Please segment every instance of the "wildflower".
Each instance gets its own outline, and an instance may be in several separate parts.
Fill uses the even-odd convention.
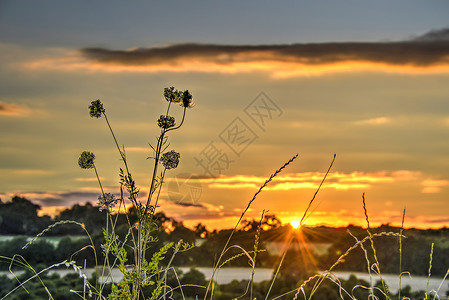
[[[192,94],[187,90],[185,90],[182,94],[182,101],[181,106],[185,107],[183,108],[188,108],[192,107]]]
[[[173,85],[172,87],[164,89],[164,95],[165,99],[169,102],[173,102],[177,103],[181,102],[182,98],[182,92],[179,91],[174,89]]]
[[[84,169],[87,169],[94,168],[94,162],[95,156],[92,152],[84,151],[80,156],[78,162],[79,166]]]
[[[175,150],[172,150],[161,155],[161,162],[163,166],[167,169],[171,169],[176,168],[179,162],[180,155],[179,153],[174,151]]]
[[[104,193],[104,195],[100,195],[98,198],[98,202],[96,203],[100,206],[99,209],[101,211],[105,210],[104,209],[108,210],[112,208],[116,205],[118,201],[112,193]]]
[[[89,105],[89,115],[92,117],[98,118],[102,116],[100,115],[105,112],[103,105],[99,99],[96,100],[91,102],[91,105]]]
[[[157,121],[160,128],[167,129],[172,127],[175,125],[175,121],[174,117],[171,116],[161,115]]]

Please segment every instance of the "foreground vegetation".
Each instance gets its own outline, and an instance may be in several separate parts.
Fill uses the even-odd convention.
[[[116,194],[104,192],[93,152],[83,151],[78,160],[79,167],[94,171],[101,191],[96,208],[90,204],[78,205],[64,211],[54,219],[36,216],[39,207],[18,196],[7,203],[0,203],[0,232],[11,234],[37,234],[32,240],[20,236],[0,246],[0,253],[4,268],[13,271],[18,268],[28,271],[11,281],[2,278],[2,297],[65,299],[73,298],[120,299],[227,299],[235,298],[264,299],[358,299],[362,298],[383,299],[418,297],[429,299],[439,298],[436,291],[427,291],[422,294],[412,294],[408,289],[400,290],[397,295],[392,294],[383,280],[378,283],[360,281],[353,277],[346,281],[335,278],[332,272],[339,270],[363,271],[380,275],[386,272],[398,272],[400,278],[408,272],[415,274],[448,276],[449,249],[446,238],[447,230],[421,232],[408,229],[409,237],[405,238],[404,229],[385,226],[371,229],[364,197],[363,202],[368,228],[307,228],[305,222],[315,199],[333,164],[335,157],[299,223],[300,230],[296,231],[288,225],[283,226],[275,216],[266,215],[263,211],[259,220],[246,220],[244,216],[259,194],[273,179],[296,159],[296,154],[271,175],[248,202],[234,228],[218,232],[209,232],[200,224],[192,231],[159,211],[159,197],[166,172],[177,167],[181,154],[169,149],[168,135],[183,125],[188,107],[192,107],[192,96],[188,90],[179,91],[171,87],[164,90],[164,97],[168,104],[164,114],[157,120],[160,133],[152,150],[154,163],[147,195],[142,195],[128,167],[125,148],[120,147],[100,100],[92,101],[88,113],[94,118],[104,118],[123,164],[119,171],[120,187]],[[252,276],[247,282],[237,282],[219,286],[214,280],[216,272],[223,266],[249,264],[254,269],[257,265],[274,268],[273,277],[269,282],[255,283]],[[212,279],[208,282],[195,270],[182,274],[175,267],[205,264],[213,267]],[[75,274],[63,279],[47,274],[50,269],[60,267],[73,268]],[[274,236],[285,245],[284,250],[275,254],[265,251],[265,246]],[[61,238],[56,248],[41,236],[63,235],[68,233],[81,235],[85,238]],[[312,243],[329,243],[326,253],[313,253],[306,247]],[[177,103],[182,109],[181,121],[177,124],[171,110]],[[113,269],[120,270],[123,279],[114,283],[110,274]],[[93,266],[97,270],[93,278],[87,278],[82,269]],[[205,237],[205,242],[195,248],[195,241],[200,237]],[[318,274],[318,269],[327,271]]]
[[[361,240],[366,234],[366,228],[351,226],[340,228],[303,226],[301,230],[301,241],[294,240],[285,255],[281,269],[271,293],[276,296],[292,290],[320,270],[326,270],[337,260],[340,255],[354,244],[354,238],[349,233]],[[0,257],[12,257],[17,254],[37,271],[66,260],[87,267],[95,267],[96,263],[93,256],[88,251],[78,251],[90,243],[88,237],[82,235],[84,230],[77,225],[69,223],[56,227],[45,236],[35,241],[23,250],[23,247],[34,237],[21,235],[11,236],[14,232],[7,232],[8,238],[0,242]],[[210,267],[232,230],[210,231],[200,223],[193,229],[186,228],[183,224],[159,212],[154,216],[159,228],[155,235],[155,248],[183,239],[190,243],[199,242],[198,246],[175,257],[172,264],[176,267]],[[432,277],[442,277],[446,275],[449,258],[449,228],[443,228],[436,230],[407,229],[403,233],[408,236],[403,241],[402,268],[414,276],[427,276],[429,269],[429,254],[433,244],[433,258]],[[62,279],[58,275],[45,272],[40,276],[42,283],[35,278],[7,297],[7,299],[26,299],[28,294],[31,299],[47,299],[45,286],[51,291],[54,299],[79,299],[79,295],[67,291],[84,291],[83,280],[76,271]],[[269,248],[271,243],[287,244],[284,238],[293,230],[290,225],[284,225],[273,215],[265,215],[262,220],[244,220],[234,235],[234,243],[250,250],[254,245],[254,237],[259,234],[259,249]],[[106,212],[100,212],[97,207],[87,203],[83,205],[76,205],[63,211],[50,222],[51,224],[65,220],[77,221],[86,224],[94,241],[94,247],[99,248],[105,241],[100,226]],[[35,228],[48,217],[38,217],[38,207],[25,198],[15,197],[13,201],[0,205],[0,217],[7,213],[16,215],[15,222],[26,220],[36,220],[20,226],[24,228]],[[399,251],[397,239],[382,238],[376,240],[377,257],[383,273],[397,273],[399,266]],[[184,286],[184,298],[204,295],[204,288],[188,287],[188,283],[205,287],[207,283],[203,274],[193,270],[185,274],[177,270],[178,279]],[[362,248],[356,248],[333,270],[366,272],[366,259]],[[243,295],[249,282],[233,282],[229,284],[215,285],[214,299],[229,299]],[[313,299],[333,299],[340,298],[338,285],[328,280],[322,283],[320,288],[315,293]],[[0,297],[4,296],[34,274],[27,268],[25,273],[21,273],[17,280],[1,278]],[[258,267],[276,268],[282,254],[274,251],[264,251],[259,253],[256,263]],[[357,286],[370,286],[367,282],[352,277],[348,280],[341,280],[342,287],[348,291]],[[411,287],[404,287],[401,291],[401,297],[410,297],[410,299],[421,299],[425,297],[425,291],[411,291]],[[255,298],[259,298],[269,289],[270,281],[253,284]],[[126,219],[123,214],[117,217],[116,231],[118,235],[126,234]],[[371,233],[392,232],[400,232],[401,228],[384,225],[373,229]],[[227,266],[248,266],[248,259],[242,256],[229,262]],[[369,291],[358,287],[354,292],[355,299],[367,299]],[[6,271],[11,267],[9,259],[0,261],[0,268]],[[173,273],[169,273],[167,285],[177,286]],[[313,245],[323,245],[321,252],[314,252]],[[111,283],[104,286],[104,293],[111,293]],[[183,299],[179,292],[174,292],[174,299]],[[0,228],[9,228],[6,221],[2,221]],[[126,254],[132,258],[133,253],[129,247]],[[104,264],[104,257],[99,256],[99,262]],[[128,217],[135,219],[132,212],[128,212]],[[166,259],[161,261],[162,266],[168,264]],[[14,273],[24,268],[16,266]],[[229,257],[239,253],[230,251]],[[96,278],[90,278],[90,282],[95,282]],[[398,294],[389,296],[397,299]],[[15,231],[21,228],[17,223]],[[3,209],[3,205],[8,205],[8,209]],[[149,252],[150,257],[155,252]]]
[[[67,292],[71,290],[76,291],[82,291],[84,287],[83,279],[75,272],[61,277],[56,274],[44,274],[39,278],[43,281],[34,280],[24,284],[22,288],[11,294],[6,298],[11,300],[30,299],[48,299],[47,293],[45,287],[51,290],[53,299],[70,300],[81,299],[77,294]],[[320,288],[313,297],[313,299],[351,299],[351,297],[358,299],[368,299],[371,293],[362,286],[370,286],[368,282],[356,278],[356,276],[352,276],[347,280],[340,280],[341,290],[351,291],[356,287],[351,296],[345,295],[340,296],[339,286],[334,282],[330,280],[323,282]],[[202,273],[194,269],[187,272],[177,271],[178,277],[170,276],[167,279],[167,284],[174,286],[179,285],[178,280],[183,286],[183,293],[175,290],[169,299],[195,299],[203,297],[205,292],[204,288],[207,284],[207,281]],[[228,284],[216,284],[214,299],[221,300],[226,300],[238,298],[247,293],[248,280],[239,281],[235,280]],[[289,291],[294,290],[298,283],[302,282],[295,272],[291,275],[286,274],[278,278],[277,283],[272,291],[274,295],[281,295]],[[30,271],[17,276],[17,280],[11,280],[4,275],[0,277],[0,297],[3,297],[18,286],[18,281],[23,282],[33,275]],[[254,283],[254,291],[253,296],[257,299],[265,299],[264,292],[266,292],[270,285],[270,281],[263,281],[265,282]],[[425,299],[425,291],[411,291],[411,287],[407,286],[401,290],[401,296],[413,299]],[[104,289],[105,293],[111,293],[111,284],[107,284]],[[293,299],[293,293],[290,297],[284,296],[276,299]],[[382,298],[382,293],[378,291],[374,293],[377,297]],[[390,296],[393,298],[398,298],[399,292]],[[310,288],[306,288],[304,292],[310,294]],[[380,281],[375,285],[381,289]],[[96,279],[90,278],[91,282]],[[196,285],[192,285],[193,281]]]
[[[87,203],[83,205],[78,204],[66,209],[52,219],[46,216],[38,217],[39,206],[24,198],[14,197],[10,203],[0,203],[0,227],[3,235],[9,237],[0,243],[0,256],[9,257],[19,253],[30,265],[44,264],[51,265],[61,261],[74,259],[80,264],[95,268],[95,258],[87,251],[74,254],[74,249],[81,249],[89,243],[89,238],[83,234],[84,230],[76,224],[71,223],[59,225],[24,249],[22,249],[34,236],[24,234],[31,228],[42,230],[51,225],[64,220],[76,221],[85,225],[86,230],[91,233],[95,248],[100,248],[105,241],[102,231],[106,211],[100,212],[97,207]],[[193,228],[187,228],[180,222],[167,216],[162,212],[157,212],[154,219],[159,229],[154,233],[155,239],[154,244],[159,248],[170,242],[176,242],[182,239],[189,243],[198,243],[196,247],[175,257],[173,264],[177,266],[208,267],[212,265],[216,255],[221,249],[229,235],[231,229],[210,231],[200,223]],[[302,226],[301,241],[294,241],[284,260],[285,265],[294,265],[299,269],[304,265],[300,260],[309,260],[297,247],[310,247],[309,256],[313,257],[315,264],[306,266],[311,271],[324,270],[334,263],[342,253],[352,246],[355,240],[348,232],[361,240],[366,234],[366,228],[355,226],[336,228],[323,226],[315,227]],[[449,228],[427,230],[409,229],[402,231],[408,237],[402,241],[404,255],[401,262],[404,269],[416,276],[428,276],[429,258],[430,250],[433,243],[433,260],[439,263],[432,266],[432,276],[442,277],[446,274],[449,263]],[[260,238],[259,247],[264,250],[272,243],[286,244],[286,240],[281,238],[287,236],[292,229],[289,224],[283,225],[275,215],[265,215],[263,220],[244,220],[234,235],[234,243],[245,249],[252,249],[259,226],[263,227],[259,233]],[[398,240],[385,238],[376,240],[376,248],[389,250],[376,253],[384,273],[396,274],[399,267],[399,255],[391,255],[391,249],[398,254]],[[366,272],[364,251],[359,247],[350,253],[335,270]],[[273,251],[263,251],[258,254],[256,266],[261,267],[274,268],[282,255]],[[123,213],[116,217],[116,232],[120,237],[127,234],[127,219]],[[372,233],[389,232],[400,232],[401,228],[383,225],[372,229]],[[227,266],[248,266],[247,258],[242,257],[229,262]],[[10,262],[4,259],[0,264],[0,269],[7,270]],[[128,211],[127,216],[132,222],[138,218],[133,211]],[[126,248],[127,255],[132,258],[133,253],[131,248]],[[317,244],[322,245],[321,251],[317,251],[312,247]],[[100,263],[104,261],[104,257],[99,256]]]

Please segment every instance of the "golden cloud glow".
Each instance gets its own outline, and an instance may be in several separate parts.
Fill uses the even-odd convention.
[[[248,188],[255,189],[259,186],[257,184],[247,183],[234,183],[230,184],[224,183],[220,183],[216,182],[218,183],[212,183],[208,185],[209,188],[222,189],[243,189]]]
[[[80,71],[91,72],[96,72],[119,73],[124,72],[147,73],[170,72],[180,73],[191,72],[214,73],[229,74],[263,72],[268,73],[271,77],[279,79],[293,77],[302,77],[317,76],[335,73],[342,73],[363,72],[370,71],[403,74],[432,74],[449,73],[449,63],[443,63],[430,66],[402,65],[396,65],[383,63],[354,61],[340,61],[335,63],[317,64],[307,64],[299,62],[270,60],[257,61],[255,56],[253,61],[240,61],[223,64],[198,58],[191,58],[180,61],[164,63],[160,62],[149,65],[130,65],[115,63],[104,63],[87,60],[81,56],[74,56],[72,57],[60,57],[41,59],[29,63],[23,64],[23,67],[32,70],[54,70],[74,72]],[[371,120],[375,122],[381,122],[384,120]]]
[[[391,119],[387,117],[379,117],[375,118],[365,120],[362,120],[354,122],[354,124],[361,125],[382,125],[386,124],[391,123]]]
[[[325,184],[322,188],[341,190],[359,189],[369,189],[373,184],[388,183],[392,183],[400,181],[411,181],[416,180],[421,176],[421,172],[403,170],[397,171],[388,171],[372,172],[368,173],[355,171],[350,173],[336,172],[328,175]],[[297,189],[316,189],[324,177],[324,173],[318,172],[303,172],[278,176],[266,189],[277,191]],[[190,178],[189,180],[195,181],[201,183],[208,184],[208,187],[214,189],[257,189],[267,178],[254,176],[235,175],[226,177],[224,176],[217,178]]]
[[[427,180],[423,180],[421,184],[422,184],[423,188],[422,189],[422,193],[439,193],[443,187],[449,186],[449,180],[443,180],[425,179]]]

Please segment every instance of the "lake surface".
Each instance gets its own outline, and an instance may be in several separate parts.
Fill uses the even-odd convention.
[[[410,277],[405,274],[402,278],[402,288],[409,284],[414,291],[420,290],[427,291],[438,291],[439,298],[446,298],[446,294],[449,290],[449,279],[444,280],[441,278],[432,278],[428,281],[427,277],[416,276]],[[249,280],[251,277],[252,269],[236,267],[236,268],[221,268],[215,276],[217,283],[222,284],[230,283],[233,280]],[[382,277],[387,284],[391,293],[397,293],[399,286],[399,275],[383,274]],[[263,268],[257,268],[254,277],[255,282],[259,282],[272,279],[273,269]],[[333,274],[340,279],[348,279],[352,273],[357,276],[357,278],[370,282],[370,277],[368,273],[348,272],[334,272]],[[205,275],[206,279],[210,279],[212,275],[212,268],[206,267],[197,267],[196,269]],[[75,272],[70,268],[66,270],[55,270],[49,272],[51,273],[57,273],[61,276]],[[119,281],[121,278],[121,273],[116,269],[114,269],[111,274],[114,281]],[[86,269],[84,273],[89,277],[94,271],[94,269]],[[373,276],[372,279],[373,284],[380,280],[379,276]],[[184,272],[188,272],[190,268],[182,267],[184,268],[179,268]],[[0,272],[1,274],[5,274],[12,278],[12,275],[8,272]],[[429,282],[429,288],[426,287]]]

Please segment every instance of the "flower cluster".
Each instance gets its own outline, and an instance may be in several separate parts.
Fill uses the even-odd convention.
[[[179,103],[182,99],[182,92],[174,89],[173,85],[172,87],[166,88],[164,88],[164,95],[165,99],[169,102]]]
[[[103,105],[99,99],[98,99],[91,102],[91,105],[89,105],[89,114],[91,117],[100,118],[103,112],[104,114],[105,110],[103,106]]]
[[[84,169],[89,169],[94,168],[94,162],[95,156],[92,152],[86,151],[85,151],[81,153],[81,154],[78,161],[79,166]]]
[[[175,126],[175,121],[174,117],[171,116],[161,115],[157,121],[159,127],[165,129],[171,128],[171,127]]]
[[[162,154],[161,158],[161,162],[163,166],[167,169],[172,169],[177,167],[179,162],[180,154],[177,152],[173,150],[170,151]]]
[[[193,107],[192,106],[193,102],[192,101],[192,94],[187,90],[183,91],[175,90],[173,86],[169,88],[165,88],[164,91],[164,95],[165,99],[169,102],[178,103],[185,108]]]
[[[98,198],[98,202],[96,203],[100,206],[99,209],[101,211],[105,210],[104,209],[108,210],[113,208],[118,202],[118,201],[112,193],[104,193],[104,195],[100,195]]]
[[[188,108],[192,107],[193,104],[192,99],[192,94],[187,90],[185,90],[182,95],[182,105],[184,108]]]

